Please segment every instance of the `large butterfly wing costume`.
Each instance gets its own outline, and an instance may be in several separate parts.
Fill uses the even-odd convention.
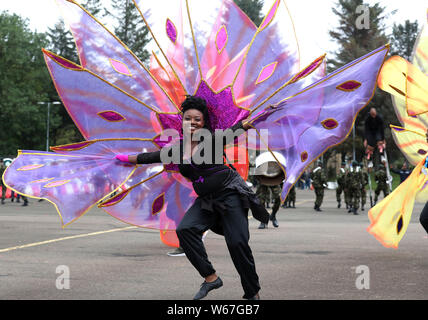
[[[396,144],[409,162],[416,167],[408,178],[387,197],[370,210],[368,214],[371,223],[367,230],[386,247],[397,248],[407,229],[410,221],[415,201],[425,203],[428,199],[428,178],[425,163],[428,153],[428,145],[426,136],[428,121],[428,28],[425,24],[415,44],[412,63],[398,56],[393,56],[384,64],[378,82],[380,88],[391,94],[395,111],[402,126],[395,126],[391,125],[392,135]]]
[[[232,0],[163,0],[161,7],[158,0],[133,1],[156,44],[149,66],[144,65],[127,46],[81,6],[72,0],[56,0],[76,41],[80,64],[73,63],[47,50],[43,51],[49,71],[62,102],[86,141],[50,148],[54,152],[20,151],[16,159],[4,173],[4,180],[9,187],[27,196],[47,199],[57,207],[63,226],[76,220],[96,204],[117,219],[136,226],[165,230],[174,230],[196,197],[190,182],[180,175],[175,165],[163,164],[136,166],[121,163],[113,157],[119,153],[132,154],[154,151],[171,142],[162,140],[162,133],[169,128],[181,132],[180,104],[188,93],[206,99],[210,113],[210,122],[214,129],[227,129],[241,120],[250,117],[253,128],[245,138],[245,147],[261,147],[281,153],[286,158],[286,166],[280,164],[286,178],[281,197],[284,201],[289,190],[304,170],[327,149],[342,142],[350,132],[359,111],[366,106],[374,94],[378,74],[390,47],[386,45],[352,62],[329,75],[324,77],[325,55],[319,57],[306,67],[300,68],[298,40],[284,0],[269,1],[267,15],[257,28]]]

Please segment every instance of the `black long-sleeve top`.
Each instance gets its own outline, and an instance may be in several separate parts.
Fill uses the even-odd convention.
[[[171,156],[173,152],[179,152],[180,156],[178,167],[181,174],[192,181],[195,192],[200,196],[219,192],[227,186],[228,179],[231,175],[231,169],[223,163],[223,158],[224,146],[228,143],[232,142],[235,137],[245,131],[241,121],[222,133],[216,133],[211,135],[212,156],[211,163],[205,163],[195,164],[193,156],[191,161],[183,159],[184,149],[182,140],[178,143],[171,146],[165,147],[161,150],[155,152],[141,153],[137,155],[137,164],[162,163],[161,156],[162,152],[166,152]],[[196,148],[199,148],[201,157],[205,156],[203,151],[211,145],[206,141],[201,141]],[[218,149],[216,151],[216,141],[221,141],[221,156]]]
[[[405,180],[406,180],[409,175],[410,175],[412,171],[408,169],[405,170],[401,169],[397,169],[391,168],[390,170],[394,173],[399,174],[400,176],[400,183],[401,183]]]
[[[369,114],[366,119],[365,122],[365,137],[367,140],[369,135],[373,136],[376,133],[380,133],[381,139],[382,140],[384,140],[385,136],[384,135],[384,122],[381,116],[380,115],[376,115],[375,119]]]

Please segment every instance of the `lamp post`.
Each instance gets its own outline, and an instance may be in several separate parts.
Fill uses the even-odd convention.
[[[356,157],[355,142],[355,125],[354,123],[353,130],[353,161],[356,161]]]
[[[46,151],[49,151],[49,133],[50,115],[50,108],[51,104],[57,105],[62,103],[61,102],[55,101],[52,102],[38,102],[38,104],[47,104],[47,121],[46,138]]]

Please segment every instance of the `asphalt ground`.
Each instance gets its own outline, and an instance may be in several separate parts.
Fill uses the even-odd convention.
[[[164,245],[160,240],[158,231],[139,228],[127,225],[115,219],[100,209],[95,208],[63,230],[59,218],[52,204],[31,199],[28,207],[8,201],[0,207],[0,300],[168,300],[191,300],[203,281],[185,257],[171,257],[165,254],[173,249]],[[260,296],[264,300],[426,300],[428,296],[428,237],[418,220],[423,205],[416,203],[410,225],[398,249],[385,248],[365,230],[369,224],[367,210],[357,215],[350,214],[343,208],[338,210],[334,191],[328,189],[320,213],[313,211],[315,192],[308,190],[297,190],[297,209],[280,209],[278,214],[279,228],[258,229],[259,222],[250,217],[251,245],[261,286]],[[210,259],[224,283],[223,287],[210,293],[206,300],[242,300],[243,293],[239,278],[230,258],[223,237],[209,232],[204,242]]]

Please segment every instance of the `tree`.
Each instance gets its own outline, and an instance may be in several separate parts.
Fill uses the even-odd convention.
[[[50,42],[48,49],[56,54],[74,62],[79,63],[79,59],[77,53],[77,49],[72,34],[65,25],[62,19],[57,22],[53,28],[48,28],[48,35]],[[84,139],[73,122],[71,118],[64,107],[56,107],[51,109],[51,113],[54,119],[57,118],[60,125],[56,126],[52,126],[52,141],[54,145],[60,145],[83,140]],[[87,0],[81,5],[96,18],[100,17],[103,10],[102,5],[100,0]],[[50,101],[61,101],[56,91],[52,85],[53,92],[49,93]]]
[[[41,47],[47,46],[48,42],[46,35],[42,33],[31,32],[28,27],[28,21],[15,14],[10,14],[5,11],[0,13],[0,122],[2,126],[0,133],[0,155],[14,157],[18,149],[45,149],[46,125],[46,109],[36,103],[47,100],[51,85],[50,77],[44,63]],[[54,117],[52,124],[58,125],[58,119]]]
[[[47,35],[50,41],[48,49],[58,55],[79,64],[79,60],[74,39],[71,33],[65,25],[62,19],[57,22],[53,28],[48,28]],[[61,106],[51,107],[51,112],[52,118],[58,117],[60,125],[53,127],[51,123],[52,141],[52,145],[60,145],[83,140],[83,138],[64,107]],[[53,85],[52,80],[48,80],[51,85],[52,92],[50,92],[48,101],[61,101]]]
[[[80,60],[78,58],[76,46],[73,37],[71,33],[65,25],[62,19],[55,24],[53,28],[48,28],[47,35],[50,41],[48,49],[52,51],[56,54],[76,63]]]
[[[330,37],[340,46],[334,58],[328,61],[328,71],[330,72],[390,42],[385,34],[385,26],[384,21],[393,13],[387,13],[384,8],[377,3],[371,6],[364,4],[363,0],[339,0],[335,7],[331,9],[339,17],[339,27],[334,30],[329,31]],[[371,101],[358,115],[355,124],[355,128],[356,136],[355,140],[356,152],[356,160],[361,161],[365,152],[362,142],[364,138],[364,121],[371,107],[377,108],[378,113],[382,115],[386,124],[398,124],[398,121],[394,113],[390,96],[386,93],[379,89],[376,89],[374,97]],[[326,153],[327,158],[330,153],[334,151],[341,152],[343,160],[344,154],[352,154],[353,138],[352,132],[347,140],[341,145],[333,149]],[[388,155],[392,158],[400,157],[401,154],[396,147],[391,136],[390,130],[385,127],[385,133],[388,150]]]
[[[334,60],[329,60],[329,70],[332,71],[388,43],[388,39],[385,34],[385,26],[383,22],[390,15],[385,13],[385,8],[380,6],[377,2],[373,7],[363,3],[363,0],[340,0],[332,10],[339,17],[339,27],[335,30],[329,31],[330,37],[340,46],[338,51]]]
[[[247,15],[255,24],[255,25],[259,26],[263,19],[263,15],[261,11],[263,7],[263,1],[261,0],[234,0],[234,1]]]
[[[88,12],[96,18],[99,18],[100,16],[103,11],[102,5],[100,0],[87,0],[81,4]]]
[[[419,27],[417,19],[413,22],[407,20],[402,24],[398,24],[394,23],[392,32],[391,41],[391,55],[398,55],[409,61],[411,60],[414,45],[416,41],[418,34],[418,29]]]
[[[146,62],[150,56],[149,52],[145,48],[146,44],[150,41],[149,32],[140,14],[134,4],[132,0],[112,0],[112,8],[115,10],[114,13],[106,10],[106,15],[112,17],[116,23],[114,30],[115,35],[130,48],[133,53],[143,62]]]

